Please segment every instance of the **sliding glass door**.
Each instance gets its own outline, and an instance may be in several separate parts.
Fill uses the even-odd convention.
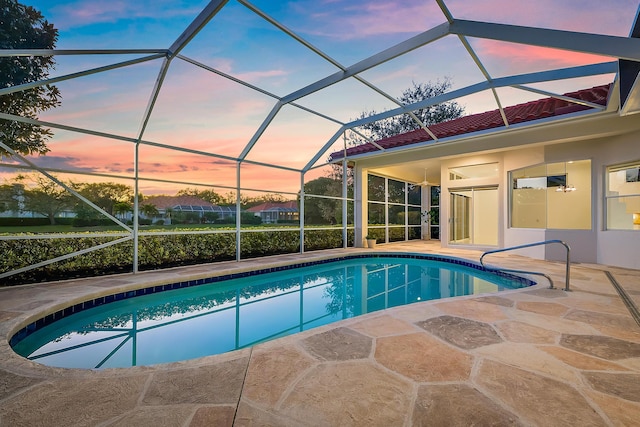
[[[470,188],[450,189],[449,236],[449,244],[464,244],[498,246],[498,187],[471,187]]]

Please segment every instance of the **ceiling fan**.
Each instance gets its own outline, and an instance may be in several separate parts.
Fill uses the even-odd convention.
[[[421,186],[426,186],[430,184],[430,183],[427,179],[427,168],[425,168],[424,175],[424,180],[416,184],[416,185]]]
[[[412,188],[416,186],[427,186],[431,183],[427,180],[427,169],[425,168],[424,176],[424,180],[418,183],[413,184],[412,187]]]

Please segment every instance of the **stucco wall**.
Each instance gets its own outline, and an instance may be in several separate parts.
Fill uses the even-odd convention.
[[[502,213],[499,223],[500,247],[510,247],[544,240],[557,239],[567,242],[571,247],[571,260],[576,262],[595,263],[632,268],[640,268],[640,231],[604,230],[604,198],[605,172],[607,166],[640,159],[640,135],[625,135],[506,151],[489,156],[472,155],[442,162],[443,201],[442,218],[448,218],[448,210],[447,191],[450,186],[460,185],[460,181],[449,181],[447,171],[452,165],[469,164],[499,159],[501,172],[500,192]],[[582,185],[572,196],[578,195],[583,199],[590,195],[591,199],[591,211],[583,214],[587,220],[585,224],[591,223],[590,229],[534,229],[509,227],[509,213],[508,192],[511,184],[508,179],[508,172],[522,167],[545,163],[564,162],[591,159],[591,185]],[[560,244],[523,249],[516,252],[528,256],[553,260],[565,260],[567,251]],[[448,224],[443,220],[443,240],[447,240]],[[476,182],[468,184],[488,184],[488,182]],[[574,209],[571,203],[563,208]]]
[[[601,264],[633,268],[640,268],[640,232],[631,230],[605,230],[605,217],[604,200],[606,167],[640,159],[640,134],[634,133],[584,141],[574,142],[565,144],[548,146],[545,150],[545,161],[549,162],[575,160],[582,158],[590,158],[592,162],[592,207],[593,231],[563,230],[548,230],[546,235],[552,238],[564,238],[573,240],[572,251],[573,258],[577,261],[586,262],[596,262]],[[553,260],[557,258],[558,253],[549,253]]]

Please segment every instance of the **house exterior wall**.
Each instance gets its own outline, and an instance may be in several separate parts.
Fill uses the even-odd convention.
[[[450,246],[448,239],[449,234],[450,202],[449,189],[459,187],[468,187],[499,184],[499,196],[500,210],[498,243],[500,247],[511,247],[546,240],[557,239],[567,242],[571,248],[571,260],[577,262],[594,263],[631,268],[640,268],[640,232],[631,230],[605,230],[605,178],[607,166],[623,163],[640,159],[640,134],[633,133],[584,141],[579,141],[514,150],[488,155],[470,155],[442,161],[441,166],[441,186],[442,190],[441,213],[441,240],[444,247]],[[591,159],[591,229],[554,229],[510,228],[509,171],[533,165]],[[448,171],[450,167],[465,165],[488,163],[497,160],[501,175],[496,179],[450,180]],[[562,261],[566,259],[566,251],[562,245],[547,245],[518,250],[517,253],[535,258]]]
[[[387,168],[399,179],[419,180],[421,176],[404,177],[403,164],[412,164],[414,171],[419,169],[421,159],[432,164],[436,161],[440,163],[441,187],[440,218],[440,236],[443,248],[449,246],[450,188],[498,185],[499,208],[498,229],[498,247],[510,247],[553,239],[565,240],[571,247],[571,261],[593,263],[640,269],[640,230],[606,230],[605,194],[606,167],[640,160],[640,115],[620,116],[613,110],[602,115],[571,117],[556,122],[536,124],[530,127],[513,129],[502,132],[463,137],[451,143],[409,146],[387,151],[378,155],[356,160],[356,176],[365,184],[356,190],[356,228],[358,245],[366,230],[366,176],[368,169],[379,173]],[[573,161],[589,160],[591,164],[591,189],[581,188],[571,195],[583,200],[590,193],[590,212],[582,212],[582,220],[587,222],[587,229],[514,228],[510,226],[510,189],[509,172],[529,166]],[[489,163],[498,162],[499,174],[498,179],[450,180],[448,172],[449,167]],[[546,245],[519,250],[515,253],[540,259],[561,260],[566,259],[566,250],[560,245]],[[576,208],[573,204],[561,202],[556,205],[554,225],[562,228],[567,220],[559,216],[563,211]],[[561,194],[553,194],[550,199],[557,201]],[[473,245],[473,249],[494,249]]]
[[[487,246],[486,249],[494,249],[502,245],[504,238],[504,225],[505,221],[504,208],[504,201],[506,200],[505,187],[502,181],[503,171],[503,153],[495,154],[478,154],[446,160],[441,163],[441,179],[440,224],[440,236],[443,247],[449,247],[450,220],[448,220],[451,216],[450,208],[451,200],[450,190],[460,188],[485,187],[498,186],[498,211],[499,213],[497,221],[497,246]],[[495,177],[452,180],[449,175],[449,168],[485,164],[490,163],[496,163],[498,170]],[[456,244],[450,246],[462,247],[465,245]],[[474,249],[480,246],[474,245]],[[491,225],[492,230],[495,227]]]
[[[594,224],[592,234],[588,236],[582,236],[576,243],[576,256],[587,248],[583,247],[588,241],[591,250],[590,257],[591,261],[583,261],[630,268],[640,268],[640,232],[636,230],[606,230],[605,216],[606,168],[612,165],[633,161],[640,159],[640,132],[635,132],[588,141],[551,146],[547,147],[545,156],[547,161],[566,158],[572,154],[585,158],[591,158],[592,162],[593,220]],[[572,256],[575,249],[572,245]],[[635,118],[640,121],[640,116]]]
[[[513,228],[509,227],[510,210],[508,190],[511,183],[509,180],[509,171],[519,169],[531,165],[544,163],[544,147],[540,146],[536,147],[507,151],[503,153],[503,164],[502,185],[505,190],[503,209],[503,217],[507,220],[503,225],[504,238],[503,243],[503,247],[510,247],[522,245],[534,242],[544,241],[546,238],[544,229],[520,228]],[[516,253],[538,259],[544,259],[545,255],[545,249],[542,245],[519,250]]]

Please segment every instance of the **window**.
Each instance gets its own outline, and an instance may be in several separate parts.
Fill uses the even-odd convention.
[[[439,222],[440,206],[440,194],[441,190],[440,186],[431,186],[430,189],[430,199],[429,220],[429,233],[431,239],[438,240],[440,239],[440,226]]]
[[[373,175],[368,175],[368,234],[376,239],[378,243],[409,240],[421,238],[421,187],[412,185],[405,182]]]
[[[510,172],[511,188],[510,200],[511,210],[511,227],[522,228],[563,229],[592,229],[591,202],[591,160],[576,161],[542,164],[516,170]]]
[[[606,183],[606,228],[612,230],[640,230],[640,161],[629,163],[623,165],[611,166],[607,168]]]
[[[449,179],[451,180],[474,179],[496,177],[498,176],[498,163],[488,163],[486,164],[481,164],[449,168]]]

